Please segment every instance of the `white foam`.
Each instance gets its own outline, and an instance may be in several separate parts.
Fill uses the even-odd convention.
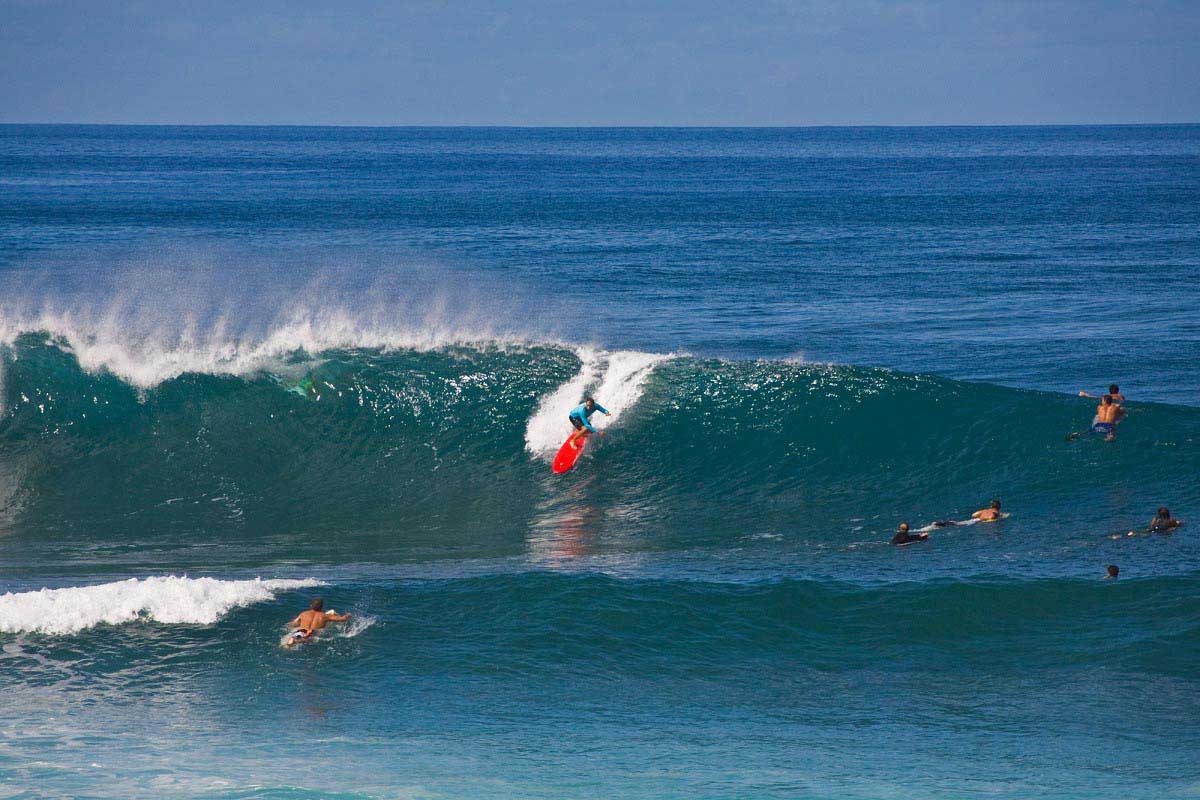
[[[529,344],[530,340],[477,328],[456,327],[429,321],[409,327],[392,320],[378,319],[338,309],[294,310],[258,331],[233,333],[223,319],[204,327],[190,322],[148,327],[114,314],[101,319],[43,310],[29,317],[0,313],[0,344],[10,344],[23,333],[41,332],[75,355],[82,369],[91,372],[109,372],[140,388],[149,388],[186,373],[243,375],[278,365],[298,351],[314,355],[333,349],[430,350],[457,345],[480,345]]]
[[[582,349],[579,353],[582,363],[580,372],[542,399],[537,410],[527,423],[526,438],[526,449],[535,454],[554,453],[572,429],[566,418],[570,410],[579,403],[588,386],[595,381],[600,357],[596,351]]]
[[[352,638],[356,636],[372,626],[377,622],[377,618],[373,616],[363,616],[355,614],[347,623],[338,625],[333,631],[334,635],[340,638]]]
[[[610,426],[626,411],[633,407],[641,396],[644,383],[654,367],[670,356],[630,351],[622,351],[606,354],[587,350],[579,352],[583,364],[579,373],[543,399],[537,411],[529,421],[526,433],[526,447],[530,452],[544,456],[553,454],[571,432],[571,426],[567,419],[568,411],[579,403],[589,388],[599,404],[609,410],[610,416],[598,415],[592,418],[594,426],[600,429]],[[603,372],[597,387],[597,375],[602,368]]]
[[[84,370],[109,372],[143,389],[186,373],[243,374],[269,368],[301,351],[313,356],[334,349],[438,349],[456,345],[557,344],[551,333],[559,317],[542,319],[516,282],[494,287],[489,276],[375,253],[312,252],[307,248],[270,255],[212,243],[188,245],[166,243],[60,256],[62,263],[51,260],[0,274],[0,344],[10,344],[22,334],[43,332],[76,356]],[[279,258],[287,259],[287,270],[279,270]]]
[[[0,594],[0,633],[34,632],[59,635],[73,633],[102,624],[116,625],[145,618],[165,624],[213,624],[232,609],[270,600],[280,591],[323,585],[318,580],[228,580],[164,576],[121,581],[97,585]]]
[[[644,383],[656,365],[670,357],[665,355],[628,351],[623,351],[610,354],[604,376],[598,388],[593,392],[597,402],[607,409],[611,416],[599,418],[598,428],[613,425],[624,412],[632,408],[640,398]]]

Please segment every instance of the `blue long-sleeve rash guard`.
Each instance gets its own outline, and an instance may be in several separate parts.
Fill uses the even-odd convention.
[[[596,411],[606,414],[610,413],[605,408],[598,404],[595,404],[592,412],[589,412],[585,403],[575,407],[568,416],[578,419],[588,431],[597,432],[597,429],[590,424],[590,415]]]

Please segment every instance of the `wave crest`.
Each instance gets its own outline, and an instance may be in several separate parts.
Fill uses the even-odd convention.
[[[163,576],[128,580],[89,586],[10,593],[0,596],[0,632],[11,633],[32,632],[56,635],[75,633],[102,624],[115,625],[146,619],[165,624],[213,624],[233,609],[273,599],[278,592],[324,584],[314,579],[232,580]]]

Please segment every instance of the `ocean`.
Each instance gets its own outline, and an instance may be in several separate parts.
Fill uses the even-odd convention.
[[[586,129],[20,126],[0,126],[0,797],[13,798],[994,798],[1195,798],[1200,786],[1200,126],[733,129]],[[571,473],[552,475],[549,462],[571,429],[566,413],[589,392],[611,412]],[[353,618],[294,650],[280,647],[286,624],[316,596]],[[934,528],[927,542],[891,547],[897,525],[964,519],[996,498],[1012,516],[999,523]],[[1129,402],[1114,442],[1088,433],[1098,394],[1116,381]],[[1161,504],[1186,522],[1169,536],[1140,533]]]

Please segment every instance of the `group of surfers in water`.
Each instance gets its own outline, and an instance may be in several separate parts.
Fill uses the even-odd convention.
[[[1078,393],[1080,397],[1100,399],[1090,430],[1109,442],[1114,441],[1118,425],[1127,415],[1124,405],[1126,400],[1117,384],[1110,384],[1107,393],[1098,396],[1084,391]],[[996,522],[1009,515],[1001,511],[1001,501],[993,500],[989,506],[973,513],[971,519],[960,522],[954,521],[941,521],[932,523],[929,527],[936,528],[980,522]],[[1146,529],[1139,531],[1131,530],[1125,536],[1134,536],[1140,534],[1167,533],[1183,524],[1181,520],[1172,517],[1168,507],[1160,507]],[[907,522],[902,522],[890,543],[898,546],[910,544],[928,539],[929,532],[913,532]],[[1106,578],[1116,578],[1120,570],[1114,565],[1108,565]],[[1067,440],[1077,439],[1082,433],[1077,432],[1068,435]],[[1120,538],[1119,533],[1111,538]]]
[[[346,622],[352,615],[324,611],[322,598],[313,598],[309,609],[300,614],[287,625],[292,632],[285,641],[285,646],[291,647],[310,639],[330,622]],[[1104,437],[1106,441],[1114,441],[1117,425],[1127,416],[1124,407],[1125,399],[1116,384],[1111,384],[1107,393],[1099,396],[1100,403],[1090,431]],[[592,426],[591,417],[597,411],[607,416],[612,416],[609,411],[597,403],[593,397],[587,396],[584,401],[569,412],[568,419],[575,430],[569,440],[574,449],[578,449],[581,439],[592,433],[604,435],[604,431]],[[947,520],[934,522],[930,527],[939,528],[983,522],[996,522],[1008,516],[1002,509],[1000,500],[995,499],[987,507],[974,512],[969,520],[959,521]],[[1144,533],[1166,533],[1181,525],[1183,521],[1173,518],[1166,507],[1161,507]],[[928,540],[929,532],[913,532],[907,522],[902,522],[890,543],[898,546]],[[1106,578],[1116,578],[1120,570],[1114,565],[1108,565]],[[1078,396],[1092,398],[1098,397],[1081,390]],[[1073,433],[1067,438],[1076,439],[1080,434]],[[1135,535],[1135,530],[1126,535]]]

